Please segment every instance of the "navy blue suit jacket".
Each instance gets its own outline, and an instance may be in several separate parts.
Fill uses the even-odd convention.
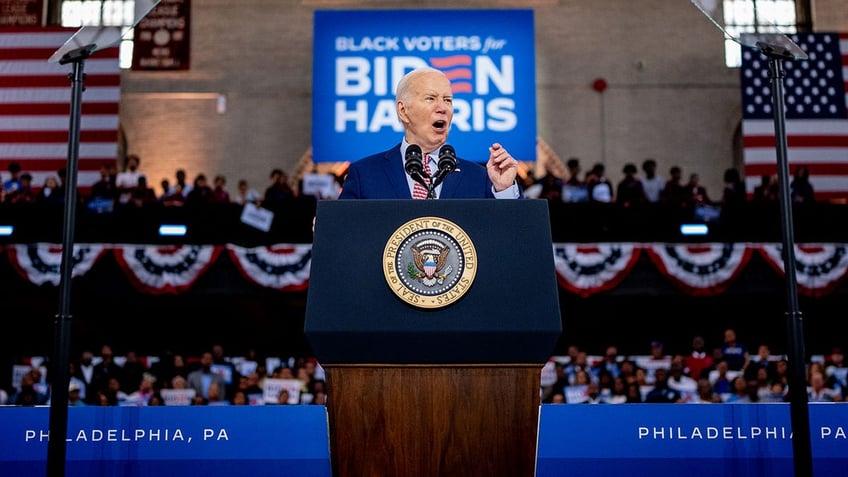
[[[390,150],[364,158],[351,164],[339,199],[411,199],[410,191],[399,144]],[[457,159],[457,169],[444,179],[439,196],[443,199],[470,199],[493,198],[492,185],[486,169],[483,165],[463,159]]]

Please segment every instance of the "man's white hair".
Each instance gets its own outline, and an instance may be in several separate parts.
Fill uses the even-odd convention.
[[[441,70],[428,66],[424,66],[413,70],[404,75],[398,83],[396,90],[396,101],[408,101],[410,92],[409,87],[411,80],[420,75],[426,73],[432,73],[434,72],[444,74]]]

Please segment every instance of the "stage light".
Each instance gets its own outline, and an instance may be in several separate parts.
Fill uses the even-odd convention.
[[[160,225],[159,230],[159,236],[182,236],[186,235],[187,231],[187,227],[184,225]]]
[[[0,236],[10,236],[13,234],[14,230],[14,226],[8,225],[0,225]]]
[[[705,224],[681,224],[680,229],[681,234],[685,236],[701,236],[709,234],[709,227]]]

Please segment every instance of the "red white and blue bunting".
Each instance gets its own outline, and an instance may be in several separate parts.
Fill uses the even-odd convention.
[[[805,295],[815,297],[822,296],[828,293],[838,286],[844,279],[848,270],[848,247],[844,244],[804,244],[795,246],[796,278],[799,292]],[[782,244],[764,244],[759,247],[762,254],[770,265],[781,274],[785,273],[782,254],[783,248]]]
[[[640,249],[632,243],[607,243],[603,244],[554,244],[554,262],[560,286],[583,297],[587,297],[594,294],[614,288],[628,275],[639,256]]]
[[[21,276],[36,285],[42,285],[48,283],[58,287],[61,279],[62,245],[42,243],[35,244],[19,244],[7,246],[10,261]],[[106,248],[103,244],[75,244],[73,248],[72,261],[72,277],[82,276],[89,271],[102,255]]]
[[[311,262],[311,244],[298,244],[296,245],[280,245],[265,247],[256,247],[250,248],[233,245],[227,245],[228,252],[233,261],[247,279],[261,286],[284,291],[301,291],[307,289]]]
[[[758,251],[765,261],[783,275],[782,244],[709,243],[699,244],[649,244],[615,243],[581,244],[555,243],[553,249],[555,270],[560,287],[583,298],[616,288],[630,273],[643,251],[658,270],[683,292],[694,296],[710,296],[724,293],[745,268],[754,251]],[[224,247],[213,245],[184,245],[178,246],[74,244],[73,277],[82,276],[94,267],[106,251],[111,251],[132,284],[143,293],[158,294],[186,292],[217,261]],[[311,262],[311,244],[281,244],[264,247],[243,247],[231,244],[226,246],[229,258],[247,280],[260,286],[284,292],[304,291],[308,287]],[[796,274],[799,293],[812,297],[821,297],[831,292],[840,285],[848,274],[848,244],[801,244],[796,246]],[[39,243],[10,245],[0,248],[20,276],[35,285],[60,284],[61,245]]]
[[[131,282],[143,291],[154,294],[172,293],[176,294],[188,290],[195,282],[217,259],[222,247],[213,245],[189,245],[167,246],[139,245],[125,245],[114,249],[115,258],[127,275]]]
[[[753,250],[747,244],[733,243],[709,243],[705,244],[654,244],[645,246],[647,254],[663,275],[667,277],[676,285],[688,293],[697,296],[711,296],[725,292],[729,286],[749,261]]]

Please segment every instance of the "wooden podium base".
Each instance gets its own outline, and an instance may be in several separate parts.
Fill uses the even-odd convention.
[[[532,477],[535,473],[540,402],[540,364],[498,365],[381,365],[324,365],[328,394],[327,406],[330,435],[330,453],[334,477],[416,477],[482,476]]]

